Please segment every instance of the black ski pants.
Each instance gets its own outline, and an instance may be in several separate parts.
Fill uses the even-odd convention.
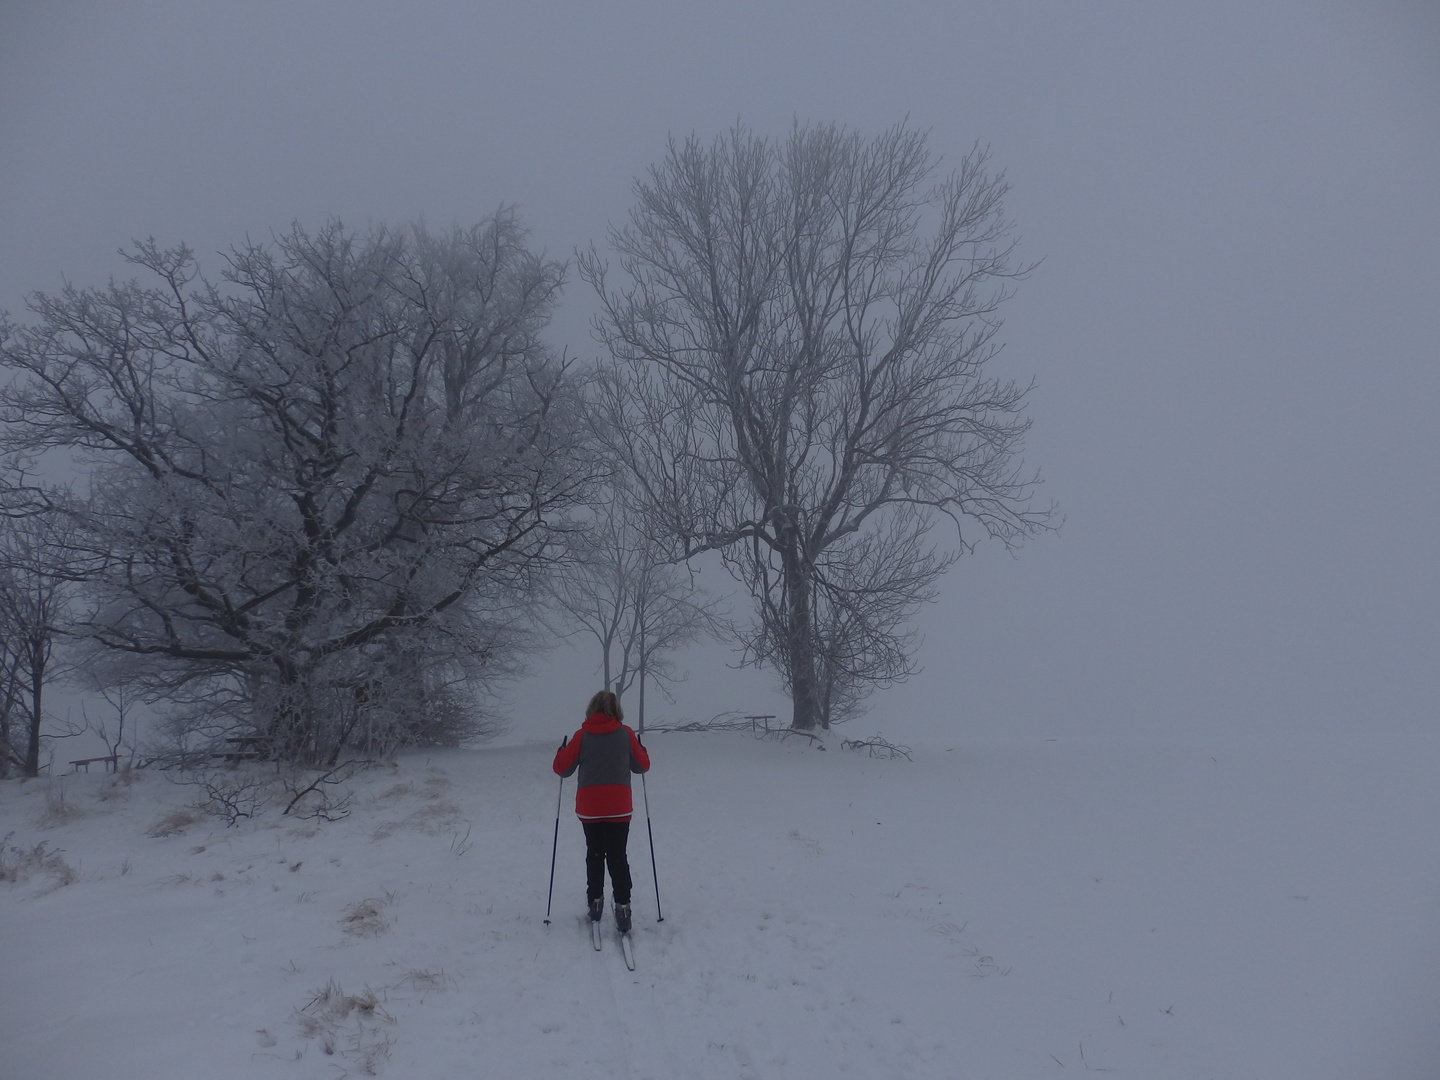
[[[608,866],[613,892],[613,899],[616,904],[629,904],[631,899],[632,881],[626,851],[630,821],[582,821],[586,844],[587,900],[603,899],[603,892],[605,872]]]

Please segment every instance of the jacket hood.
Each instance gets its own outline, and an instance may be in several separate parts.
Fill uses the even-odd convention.
[[[618,718],[602,713],[596,713],[589,716],[582,725],[582,730],[588,732],[596,734],[605,734],[616,730],[622,726]]]

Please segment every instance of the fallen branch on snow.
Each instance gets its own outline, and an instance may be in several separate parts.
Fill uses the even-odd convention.
[[[841,742],[841,747],[857,751],[866,750],[872,758],[883,757],[892,760],[901,757],[913,761],[911,748],[892,743],[878,733],[868,739],[846,739]]]

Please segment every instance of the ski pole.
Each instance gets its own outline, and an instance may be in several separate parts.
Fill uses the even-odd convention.
[[[563,794],[563,776],[561,776],[557,793],[557,805],[552,843],[552,859],[550,871],[550,881],[547,893],[547,907],[543,925],[550,925],[551,904],[553,895],[553,886],[558,844],[558,832]],[[565,747],[568,741],[568,735],[562,739],[561,750]]]
[[[654,881],[657,906],[657,922],[663,922],[658,884],[658,876],[656,868],[653,839],[648,802],[648,789],[645,782],[645,774],[642,772],[642,795],[644,802],[647,828],[652,866],[652,880]]]

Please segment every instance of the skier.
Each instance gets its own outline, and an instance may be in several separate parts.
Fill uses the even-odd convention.
[[[596,693],[588,703],[586,721],[556,753],[552,770],[563,778],[579,770],[576,810],[585,834],[588,914],[593,923],[602,918],[605,870],[608,866],[612,886],[616,929],[623,935],[631,929],[631,876],[625,851],[633,808],[630,783],[631,774],[649,772],[649,755],[632,730],[623,723],[623,714],[616,694],[607,690]]]

